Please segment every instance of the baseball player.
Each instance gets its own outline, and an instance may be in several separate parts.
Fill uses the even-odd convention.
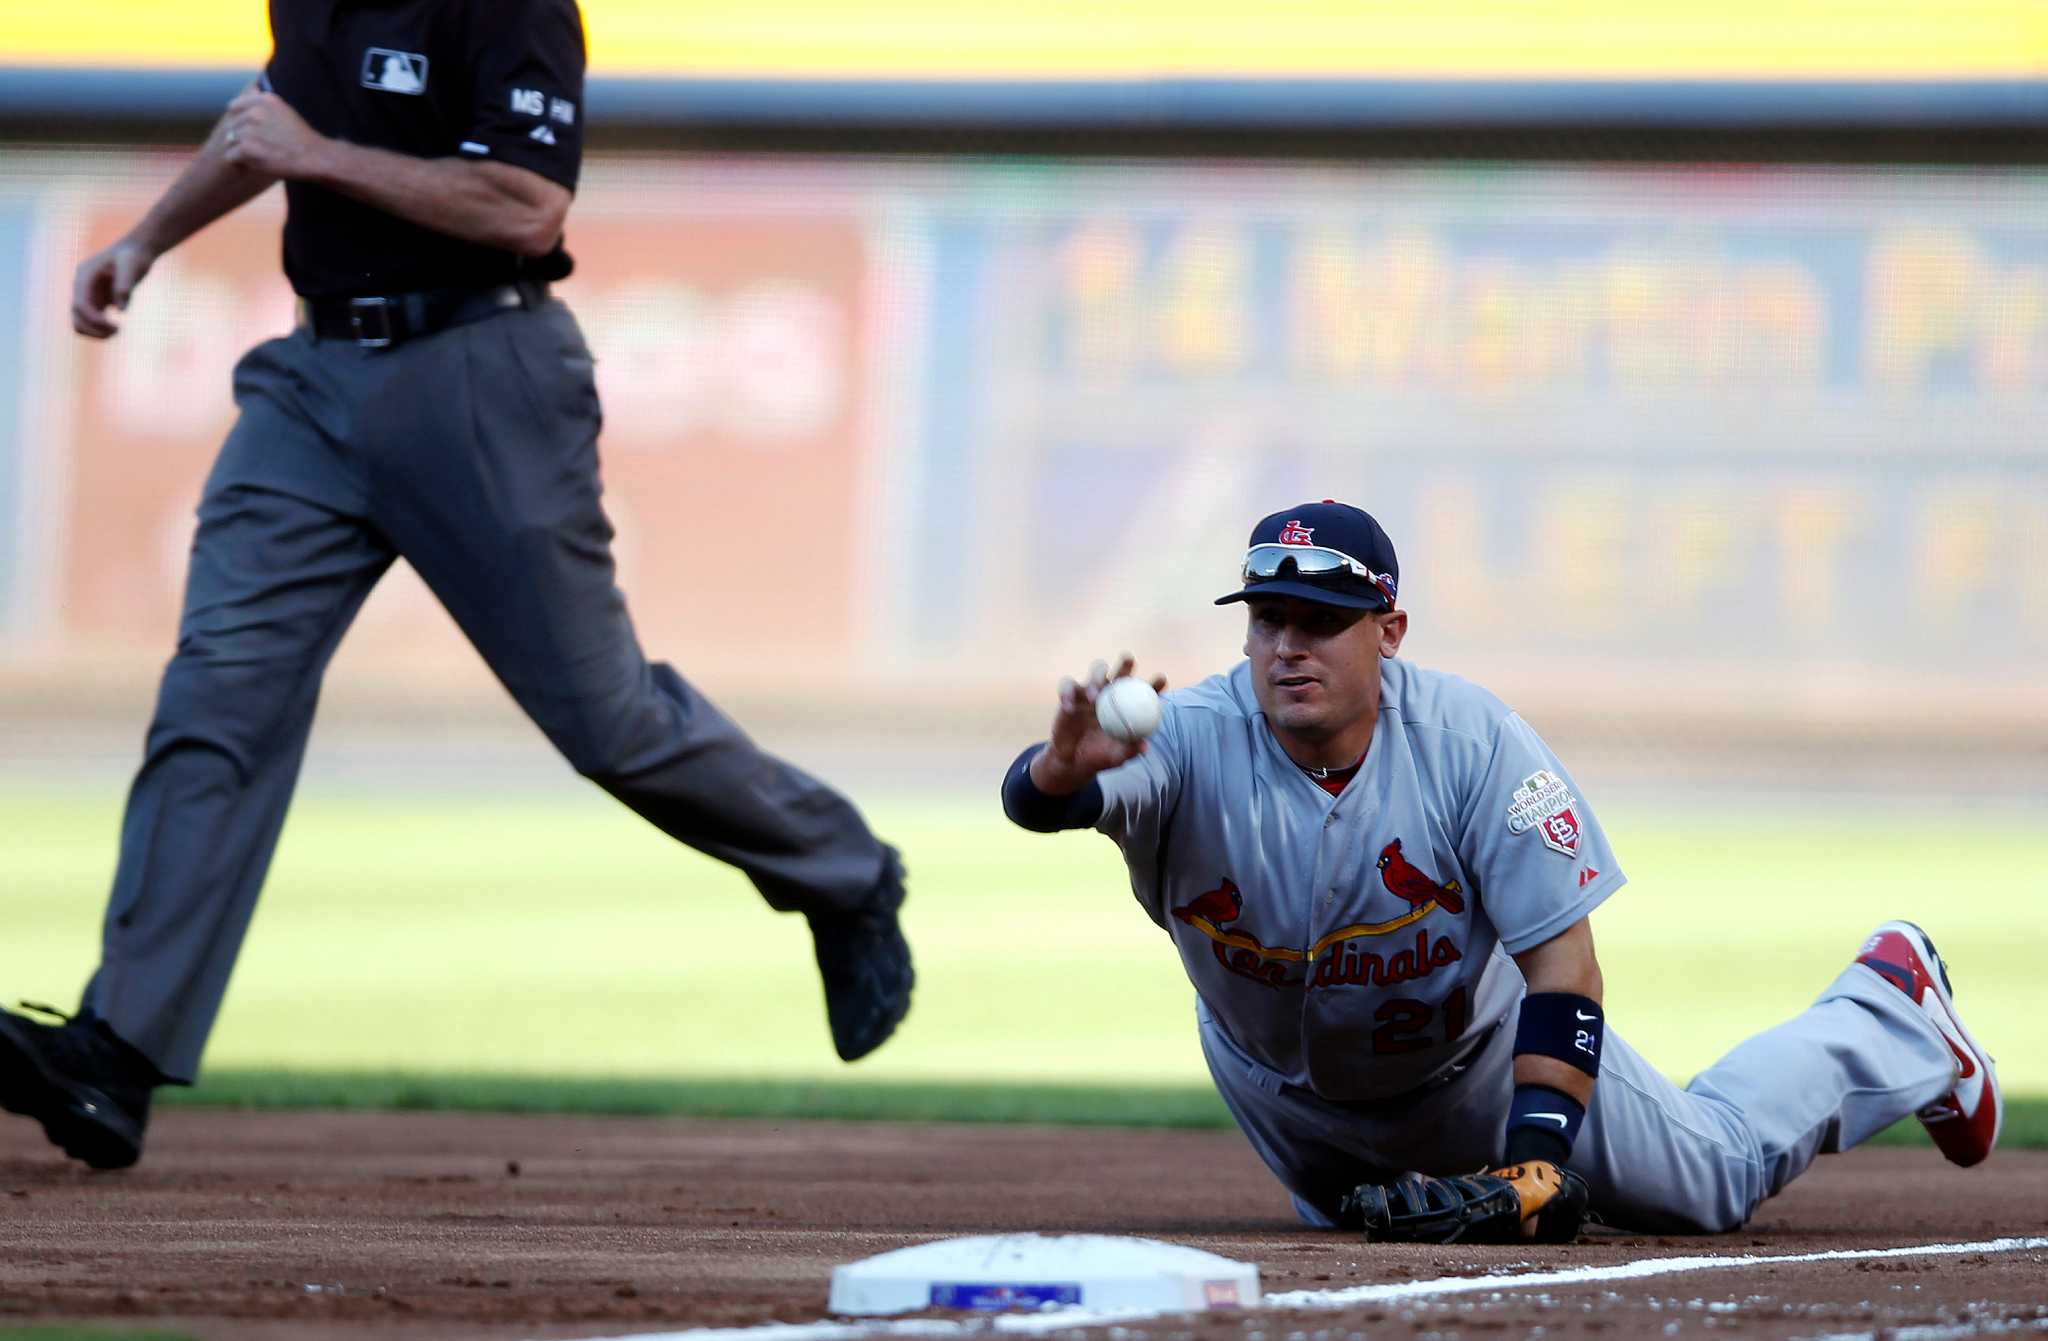
[[[1741,1045],[1681,1090],[1608,1029],[1589,914],[1624,884],[1619,862],[1577,783],[1527,723],[1479,686],[1398,658],[1410,616],[1396,605],[1400,569],[1387,533],[1363,510],[1326,500],[1278,511],[1255,525],[1231,602],[1247,606],[1246,659],[1227,673],[1166,695],[1157,732],[1140,744],[1111,739],[1092,711],[1109,671],[1062,683],[1049,741],[1021,754],[1002,785],[1006,813],[1030,830],[1094,827],[1120,844],[1139,904],[1173,940],[1198,995],[1197,1026],[1213,1079],[1237,1122],[1310,1225],[1351,1227],[1391,1240],[1570,1240],[1589,1210],[1612,1225],[1664,1232],[1736,1228],[1820,1154],[1844,1149],[1916,1112],[1950,1161],[1975,1165],[1996,1145],[2002,1102],[1991,1062],[1957,1017],[1946,971],[1925,933],[1905,921],[1883,924],[1805,1013]]]
[[[573,316],[549,289],[572,270],[562,234],[582,159],[584,40],[575,0],[272,0],[273,55],[261,78],[234,100],[189,167],[128,235],[78,268],[71,319],[80,334],[104,339],[158,257],[280,180],[285,183],[284,270],[301,299],[298,329],[250,350],[233,375],[240,415],[204,487],[180,627],[127,810],[99,965],[78,1014],[59,1026],[0,1011],[0,1105],[41,1122],[52,1141],[95,1168],[123,1167],[139,1157],[152,1086],[193,1080],[288,807],[327,660],[376,581],[402,555],[426,581],[509,691],[577,770],[677,840],[744,870],[771,905],[809,919],[835,1048],[850,1061],[884,1043],[907,1011],[914,973],[896,912],[904,894],[901,865],[845,797],[763,751],[670,667],[645,660],[616,584],[596,452],[600,415],[590,355]]]

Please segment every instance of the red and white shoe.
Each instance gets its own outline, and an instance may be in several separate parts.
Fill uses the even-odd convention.
[[[1944,1155],[1953,1163],[1966,1167],[1982,1162],[1995,1147],[2002,1122],[2003,1102],[1991,1056],[1976,1043],[1956,1013],[1946,968],[1925,933],[1912,923],[1899,920],[1886,923],[1873,932],[1854,961],[1872,969],[1905,993],[1929,1017],[1947,1042],[1957,1062],[1955,1089],[1916,1113]]]

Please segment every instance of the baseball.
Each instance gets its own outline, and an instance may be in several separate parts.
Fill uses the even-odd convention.
[[[1161,707],[1159,696],[1149,684],[1133,676],[1113,680],[1098,693],[1095,706],[1098,722],[1106,734],[1119,741],[1134,742],[1147,738],[1155,731],[1160,721]]]

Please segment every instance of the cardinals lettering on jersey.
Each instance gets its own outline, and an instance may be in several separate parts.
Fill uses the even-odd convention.
[[[1457,963],[1464,957],[1454,942],[1418,929],[1413,944],[1391,951],[1368,950],[1357,942],[1389,935],[1414,922],[1418,914],[1436,905],[1429,904],[1389,923],[1352,925],[1336,930],[1306,949],[1270,946],[1244,930],[1227,926],[1243,914],[1244,898],[1236,884],[1225,877],[1217,887],[1172,910],[1172,917],[1207,937],[1217,962],[1233,974],[1273,988],[1306,985],[1311,991],[1344,986],[1384,987],[1425,977],[1438,968]]]

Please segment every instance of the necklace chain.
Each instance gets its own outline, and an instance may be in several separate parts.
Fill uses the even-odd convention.
[[[1332,774],[1355,771],[1363,765],[1365,755],[1361,755],[1359,759],[1349,765],[1336,767],[1322,766],[1297,765],[1304,773],[1318,780],[1327,780]]]

